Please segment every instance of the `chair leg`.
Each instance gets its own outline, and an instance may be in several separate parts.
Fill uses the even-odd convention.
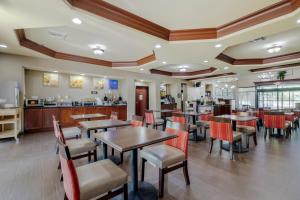
[[[267,135],[267,128],[265,128],[264,133],[264,139],[266,139]]]
[[[210,145],[209,154],[211,154],[213,146],[214,140],[212,137],[211,140]]]
[[[142,158],[142,166],[141,179],[142,183],[144,181],[145,171],[145,163],[148,161],[146,159]]]
[[[190,185],[190,182],[188,170],[188,162],[186,159],[184,162],[183,171],[186,183],[186,185]]]
[[[123,189],[123,200],[128,200],[128,185],[126,184],[124,184]]]
[[[59,171],[61,168],[61,162],[59,160],[58,169]]]
[[[253,136],[253,138],[255,146],[257,146],[257,136],[256,132]]]
[[[222,153],[222,146],[223,144],[222,140],[219,141],[220,143],[219,155],[223,154]]]
[[[162,198],[164,193],[164,169],[159,169],[159,197]]]
[[[60,181],[63,182],[63,174],[61,172]]]
[[[97,149],[95,149],[93,154],[94,156],[94,162],[98,161],[97,160]]]
[[[124,155],[122,151],[120,154],[120,164],[122,164],[124,159]]]
[[[89,150],[88,155],[88,160],[90,163],[91,159],[91,152]]]
[[[114,149],[112,147],[111,154],[113,157],[114,155]]]
[[[68,200],[68,198],[65,192],[64,196],[64,200]]]
[[[233,160],[233,143],[229,143],[230,153],[230,159]]]
[[[249,150],[249,146],[250,140],[249,142],[250,137],[247,133],[246,139],[247,137],[246,145]]]

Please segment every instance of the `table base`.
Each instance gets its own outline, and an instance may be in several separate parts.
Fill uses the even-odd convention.
[[[133,187],[132,183],[129,183],[129,187],[128,199],[131,200],[157,200],[158,198],[158,192],[156,188],[151,184],[147,182],[139,182],[138,187],[138,191],[136,192],[133,191],[132,187]]]
[[[233,152],[235,153],[246,153],[250,150],[247,148],[242,146],[241,148],[241,152],[239,150],[239,146],[235,144],[233,146]],[[229,144],[222,144],[222,149],[226,151],[229,151],[230,149],[230,148]]]

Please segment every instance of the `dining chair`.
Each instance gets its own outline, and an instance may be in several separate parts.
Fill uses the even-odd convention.
[[[257,121],[255,118],[254,120],[246,121],[237,121],[236,126],[237,131],[245,134],[247,139],[246,145],[247,143],[247,148],[249,148],[249,141],[250,137],[252,137],[254,142],[255,146],[257,146]],[[237,115],[240,116],[249,116],[251,115],[247,112],[238,112]]]
[[[211,154],[214,142],[214,140],[219,140],[220,142],[220,148],[219,153],[221,154],[223,146],[223,141],[225,141],[229,142],[230,159],[233,160],[234,157],[233,152],[233,146],[237,143],[239,143],[239,152],[241,152],[242,143],[241,136],[242,134],[236,131],[232,131],[232,124],[230,119],[227,119],[215,117],[210,117],[210,134],[211,140],[210,145],[209,154]]]
[[[188,123],[186,118],[184,114],[179,112],[173,112],[170,121],[173,122],[179,123],[182,124],[186,124],[187,126],[187,130],[189,134],[193,134],[194,139],[196,140],[197,138],[197,126],[193,124]]]
[[[190,181],[188,171],[188,133],[186,129],[186,125],[174,122],[169,122],[168,120],[166,127],[166,133],[173,134],[177,136],[177,138],[166,141],[162,144],[149,147],[145,147],[140,153],[142,160],[142,166],[141,181],[144,181],[145,171],[145,164],[147,161],[155,166],[159,168],[159,197],[163,197],[164,191],[164,175],[179,168],[183,168],[184,178],[185,176],[186,185],[190,185]]]
[[[297,130],[295,129],[299,128],[299,126],[297,122],[298,122],[298,118],[296,113],[294,111],[293,113],[291,112],[293,114],[285,114],[285,120],[289,122],[290,122],[291,128],[291,130]]]
[[[143,126],[143,117],[141,116],[134,115],[132,116],[131,125],[133,127],[139,127]]]
[[[162,119],[155,118],[152,110],[146,110],[145,113],[145,119],[144,117],[146,127],[148,127],[150,125],[155,129],[156,129],[160,126],[162,126],[163,128],[164,124],[164,120]]]
[[[118,120],[118,112],[111,112],[110,119],[114,120]]]
[[[96,198],[106,200],[114,197],[119,195],[123,193],[123,199],[126,200],[128,199],[128,194],[127,181],[128,175],[122,169],[117,166],[111,161],[107,159],[99,161],[89,164],[77,167],[75,167],[72,159],[69,147],[60,141],[59,142],[59,155],[63,177],[63,184],[65,192],[64,199],[73,200],[87,200]]]
[[[207,131],[210,127],[210,120],[208,119],[214,115],[211,113],[204,113],[206,114],[202,114],[198,116],[198,121],[196,123],[199,128],[200,128],[200,132],[202,135],[202,130],[204,130],[204,139],[206,139]]]
[[[291,129],[290,122],[286,121],[286,116],[285,118],[284,112],[278,112],[274,111],[270,112],[270,111],[264,113],[264,125],[265,129],[264,138],[266,139],[268,132],[267,130],[269,130],[269,137],[272,135],[273,131],[273,129],[282,130],[283,130],[285,137],[289,137],[291,134]]]
[[[91,140],[87,138],[82,138],[65,140],[67,139],[65,138],[60,125],[58,121],[54,120],[53,121],[54,131],[57,141],[60,141],[65,144],[68,145],[70,152],[70,154],[74,160],[86,157],[88,157],[88,160],[91,161],[91,157],[93,154],[95,162],[97,159],[97,155],[96,144]]]

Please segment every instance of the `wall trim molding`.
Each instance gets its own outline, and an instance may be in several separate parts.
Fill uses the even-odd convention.
[[[161,70],[155,69],[151,69],[150,72],[152,74],[156,74],[168,76],[178,76],[176,77],[185,76],[191,76],[207,74],[211,73],[217,70],[217,68],[211,67],[210,68],[201,70],[194,71],[188,72],[172,72]]]
[[[194,78],[186,79],[186,81],[199,80],[207,79],[211,78],[224,77],[229,76],[236,75],[236,73],[230,72],[229,73],[217,74],[205,76]]]
[[[260,68],[256,69],[251,69],[248,71],[253,72],[261,72],[273,70],[277,70],[289,68],[298,67],[300,66],[300,62],[296,63],[289,64],[283,65],[282,65],[267,67]]]

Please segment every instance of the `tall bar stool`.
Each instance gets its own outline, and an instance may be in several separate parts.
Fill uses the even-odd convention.
[[[151,163],[155,166],[159,168],[159,197],[163,197],[164,191],[164,175],[179,168],[183,168],[184,175],[186,183],[186,185],[190,185],[190,181],[188,173],[188,133],[185,129],[186,125],[174,122],[168,121],[166,127],[166,132],[168,133],[177,135],[179,137],[164,142],[164,144],[154,146],[150,147],[145,147],[141,152],[142,164],[142,168],[141,181],[144,181],[145,168],[145,164],[147,161]]]
[[[231,121],[230,119],[227,119],[215,117],[210,117],[210,133],[211,141],[210,145],[209,154],[211,154],[213,146],[214,140],[219,140],[220,142],[220,148],[219,152],[221,155],[222,149],[223,141],[225,141],[229,142],[230,152],[230,157],[232,161],[234,157],[233,152],[233,147],[234,143],[239,143],[239,149],[241,153],[241,147],[242,143],[241,136],[242,134],[238,132],[232,130],[232,126]]]
[[[71,156],[70,151],[68,146],[59,141],[59,154],[63,177],[63,184],[65,192],[65,196],[64,199],[73,200],[87,200],[96,198],[103,199],[109,199],[123,193],[123,199],[126,200],[128,199],[127,176],[126,172],[125,172],[108,159],[99,161],[89,164],[78,167],[75,167]]]
[[[145,113],[145,124],[147,128],[150,124],[154,129],[156,129],[160,126],[164,127],[162,126],[164,126],[164,122],[166,122],[162,119],[155,118],[157,119],[155,119],[154,115],[152,110],[146,110]]]
[[[265,129],[264,138],[266,139],[268,131],[266,130],[269,130],[269,137],[272,135],[273,131],[273,129],[283,130],[285,136],[288,137],[290,136],[291,132],[290,128],[290,124],[285,118],[284,112],[265,112],[264,115],[264,125]]]

